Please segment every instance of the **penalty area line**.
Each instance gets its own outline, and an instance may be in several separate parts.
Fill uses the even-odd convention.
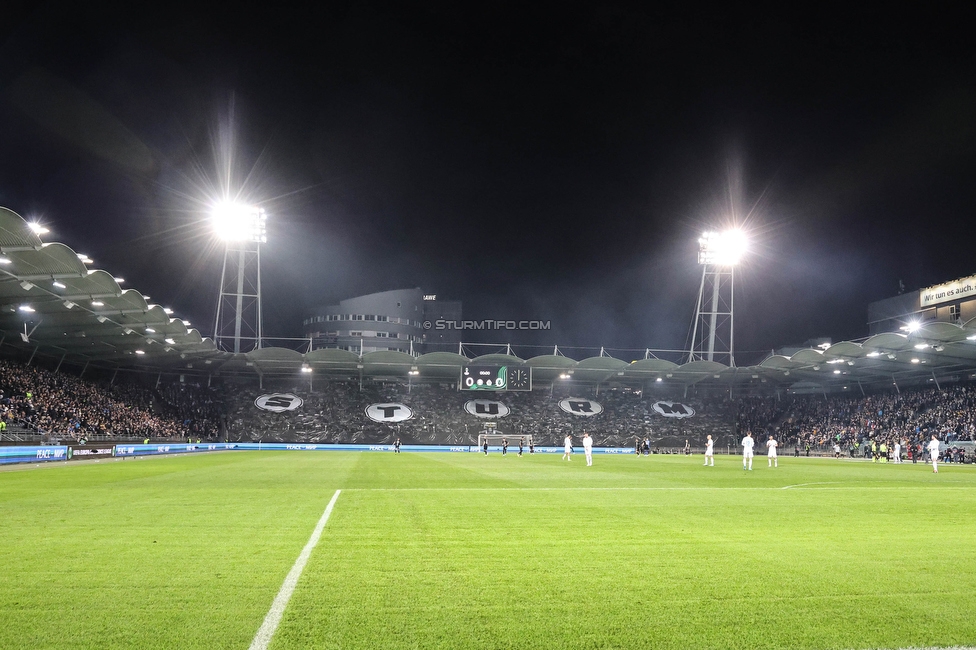
[[[311,554],[318,542],[339,496],[342,490],[336,490],[308,541],[286,577],[263,622],[250,645],[248,650],[266,650],[283,616],[285,610]]]

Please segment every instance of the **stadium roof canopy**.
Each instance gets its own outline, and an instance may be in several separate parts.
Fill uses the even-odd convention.
[[[777,389],[835,392],[973,377],[976,372],[976,319],[963,325],[932,321],[911,332],[880,334],[857,342],[843,341],[822,349],[803,349],[790,356],[771,355],[754,366],[732,367],[704,360],[681,364],[659,358],[617,359],[605,354],[577,360],[555,353],[523,359],[511,354],[488,354],[471,359],[456,353],[434,352],[417,356],[388,350],[361,354],[336,349],[321,349],[303,353],[283,348],[264,348],[240,355],[218,350],[213,342],[134,290],[123,289],[110,273],[89,268],[83,258],[63,244],[43,242],[28,223],[16,213],[0,207],[0,343],[84,362],[98,362],[108,366],[205,373],[220,372],[280,376],[311,370],[314,377],[414,379],[420,381],[456,381],[464,365],[521,365],[531,368],[534,383],[547,385],[559,381],[645,385],[651,382],[685,387],[703,383],[761,392]]]

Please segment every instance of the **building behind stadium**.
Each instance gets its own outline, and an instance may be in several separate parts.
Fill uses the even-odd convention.
[[[909,292],[905,292],[893,297],[870,303],[868,307],[868,319],[869,335],[902,330],[911,322],[919,324],[936,321],[962,325],[976,317],[976,275]]]
[[[361,354],[387,350],[418,354],[424,352],[456,348],[460,341],[460,330],[425,328],[423,324],[441,321],[462,321],[462,301],[438,300],[436,294],[426,293],[419,287],[381,292],[350,298],[317,310],[303,322],[305,335],[311,339],[313,349],[336,348]]]

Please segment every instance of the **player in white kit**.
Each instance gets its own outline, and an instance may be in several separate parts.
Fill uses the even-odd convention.
[[[713,448],[714,442],[710,434],[709,436],[708,434],[706,442],[705,455],[705,460],[704,465],[707,466],[709,465],[709,461],[711,461],[711,466],[714,466],[714,461]]]
[[[767,444],[768,451],[767,455],[768,457],[768,463],[770,467],[778,467],[777,447],[778,443],[771,434],[766,444]]]
[[[747,432],[746,436],[742,440],[741,444],[743,448],[743,469],[751,471],[752,469],[754,441],[751,432]]]
[[[932,435],[932,439],[927,445],[927,449],[930,454],[934,473],[938,473],[939,444],[938,436]]]
[[[900,440],[896,440],[894,447],[894,457],[893,459],[894,463],[901,463],[901,452],[902,446]]]
[[[592,466],[592,439],[588,433],[584,432],[582,442],[587,466]]]
[[[567,434],[564,440],[564,453],[562,458],[568,461],[571,461],[572,449],[572,440],[571,435]]]

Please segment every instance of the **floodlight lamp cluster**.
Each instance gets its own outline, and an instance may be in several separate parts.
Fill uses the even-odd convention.
[[[266,226],[267,216],[263,208],[230,202],[220,202],[213,207],[211,215],[214,230],[218,238],[226,242],[244,242],[267,243],[267,235]]]
[[[708,231],[703,233],[699,241],[699,252],[698,259],[700,265],[734,266],[739,263],[748,248],[748,242],[744,233],[737,229],[720,232]]]

